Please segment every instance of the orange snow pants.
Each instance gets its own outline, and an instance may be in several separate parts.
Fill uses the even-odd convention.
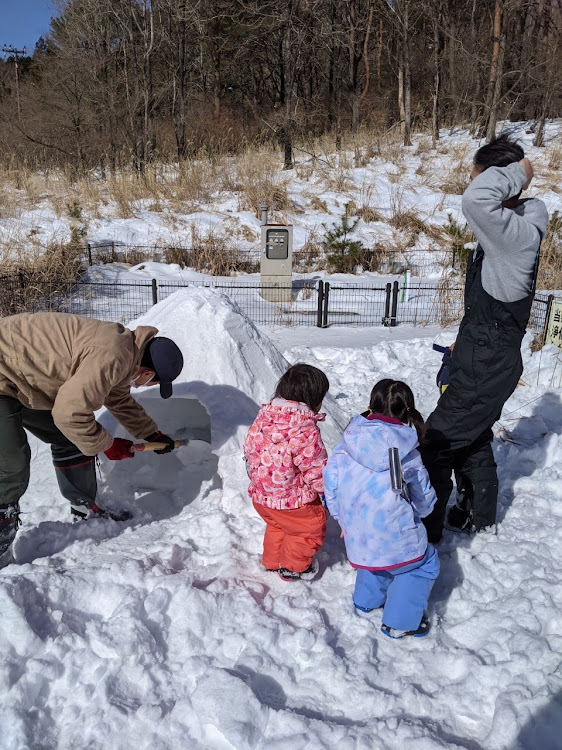
[[[296,509],[284,510],[272,509],[254,502],[254,507],[266,524],[262,562],[265,568],[275,570],[282,568],[295,572],[304,572],[309,567],[316,552],[321,546],[324,540],[326,532],[326,511],[319,500]]]

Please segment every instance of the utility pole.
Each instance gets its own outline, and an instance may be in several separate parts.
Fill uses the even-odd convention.
[[[13,56],[15,67],[16,96],[17,104],[18,119],[21,119],[21,109],[19,91],[19,84],[18,61],[18,55],[25,57],[27,51],[25,45],[21,51],[11,46],[3,45],[2,52],[6,59],[9,55]]]

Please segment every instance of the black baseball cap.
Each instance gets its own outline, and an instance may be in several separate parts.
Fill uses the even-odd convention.
[[[173,391],[172,386],[172,382],[178,377],[182,370],[184,362],[182,354],[179,348],[171,339],[164,337],[156,337],[149,343],[149,351],[156,377],[160,385],[160,394],[163,399],[171,398]]]

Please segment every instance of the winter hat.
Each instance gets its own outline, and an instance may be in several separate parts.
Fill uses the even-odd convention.
[[[149,353],[153,364],[153,368],[156,374],[156,378],[160,384],[160,394],[162,398],[166,399],[172,396],[172,382],[178,377],[182,370],[184,362],[182,354],[179,348],[171,339],[164,337],[156,337],[149,343]]]

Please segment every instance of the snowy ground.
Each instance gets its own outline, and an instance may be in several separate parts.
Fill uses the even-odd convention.
[[[434,380],[439,361],[430,343],[451,341],[455,333],[433,329],[272,329],[260,332],[224,298],[209,290],[188,290],[164,300],[138,322],[154,324],[181,344],[187,362],[174,398],[164,403],[148,389],[138,395],[166,431],[180,428],[187,398],[197,400],[212,418],[213,446],[198,441],[167,456],[137,455],[133,461],[101,464],[101,502],[133,508],[136,517],[125,525],[103,520],[71,524],[67,506],[58,493],[47,447],[33,440],[32,483],[22,502],[23,520],[15,553],[19,563],[0,572],[0,747],[4,750],[179,750],[323,750],[434,750],[445,747],[472,750],[556,750],[562,730],[562,576],[559,556],[562,543],[562,420],[560,351],[552,346],[532,355],[524,342],[525,372],[520,385],[505,407],[495,443],[501,486],[498,536],[486,532],[472,539],[447,533],[439,548],[442,570],[429,605],[434,630],[428,638],[409,643],[391,641],[379,634],[380,613],[358,618],[350,604],[354,573],[347,563],[336,523],[330,523],[327,542],[319,554],[320,571],[315,581],[287,584],[259,568],[263,525],[247,500],[241,445],[250,422],[288,362],[305,361],[325,369],[332,387],[324,405],[329,417],[322,427],[326,443],[332,448],[346,420],[365,407],[371,385],[384,376],[398,377],[411,384],[421,411],[427,416],[438,398]]]

